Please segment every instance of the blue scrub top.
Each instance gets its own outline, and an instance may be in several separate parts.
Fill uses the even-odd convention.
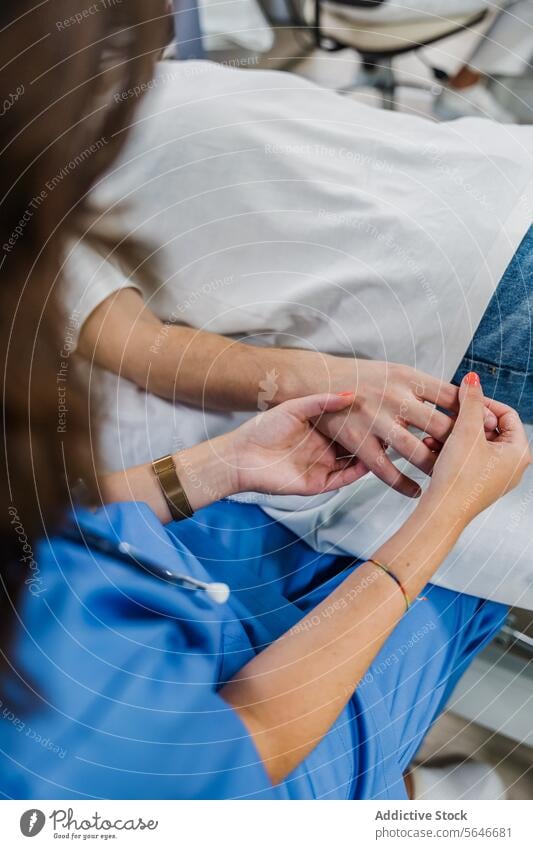
[[[219,687],[259,651],[293,626],[343,579],[354,561],[317,553],[254,506],[222,502],[198,512],[192,519],[164,527],[145,504],[112,504],[96,512],[79,511],[73,519],[85,530],[116,543],[124,539],[168,569],[204,580],[225,580],[233,590],[226,605],[215,605],[205,593],[175,587],[120,560],[60,537],[41,542],[36,559],[39,570],[22,600],[9,658],[13,670],[0,687],[0,791],[6,798],[219,798],[405,798],[402,774],[465,665],[503,622],[505,608],[431,587],[426,603],[417,602],[398,626],[333,727],[317,747],[282,784],[272,787],[248,732],[236,713],[218,696]]]

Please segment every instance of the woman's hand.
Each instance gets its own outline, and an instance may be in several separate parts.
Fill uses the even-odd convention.
[[[228,462],[233,464],[236,474],[235,491],[253,491],[283,494],[310,495],[330,491],[354,482],[369,470],[354,457],[339,459],[347,453],[319,431],[321,417],[327,413],[336,413],[339,417],[346,416],[354,400],[353,393],[314,395],[287,401],[257,416],[226,436],[229,454]]]
[[[342,450],[318,431],[317,426],[323,413],[347,411],[353,402],[353,394],[343,395],[326,394],[303,397],[286,402],[253,418],[235,430],[180,451],[172,455],[180,482],[194,511],[238,492],[251,491],[270,493],[309,495],[330,491],[354,482],[369,470],[352,456],[341,459]],[[163,523],[171,520],[169,507],[149,463],[104,476],[100,482],[104,502],[133,500],[148,503]]]
[[[478,514],[518,484],[531,458],[527,437],[519,416],[512,408],[495,401],[489,401],[490,408],[497,417],[498,431],[489,441],[484,430],[484,415],[485,401],[478,375],[470,372],[463,380],[459,393],[460,410],[452,432],[443,447],[430,437],[425,440],[426,446],[434,451],[436,459],[431,482],[424,498],[438,512],[443,512],[459,523],[466,525]]]

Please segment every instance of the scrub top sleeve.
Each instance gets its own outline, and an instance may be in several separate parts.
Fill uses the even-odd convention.
[[[5,726],[12,739],[0,748],[13,752],[22,769],[2,769],[2,791],[9,793],[9,782],[23,776],[29,798],[271,798],[275,795],[254,745],[242,721],[216,692],[218,671],[224,650],[223,637],[224,607],[213,605],[205,594],[177,588],[113,558],[60,538],[42,545],[39,554],[43,593],[25,595],[13,662],[21,679],[30,683],[37,695],[25,712],[27,726],[62,750],[61,756]],[[118,521],[133,504],[115,507],[113,517]],[[146,509],[145,517],[156,532],[153,514]],[[180,570],[190,571],[191,559]]]

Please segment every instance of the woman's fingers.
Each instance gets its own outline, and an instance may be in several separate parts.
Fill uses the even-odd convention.
[[[423,439],[423,441],[427,448],[433,452],[439,453],[444,445],[438,440],[431,437],[427,437]]]
[[[524,449],[529,448],[528,438],[518,413],[513,408],[499,402],[494,402],[494,409],[498,409],[499,419],[497,419],[498,429],[484,434],[488,442],[500,442],[515,443],[522,446]],[[443,449],[443,443],[432,437],[425,437],[422,442],[432,451],[438,453]]]
[[[320,416],[325,413],[339,412],[351,406],[355,398],[355,394],[351,392],[337,394],[333,393],[324,393],[297,398],[287,402],[285,402],[288,410],[302,421],[309,420]]]
[[[510,411],[515,412],[512,407],[495,399],[490,398],[486,398],[485,402],[489,410],[495,415],[497,424],[495,425],[498,426],[499,420],[504,414]]]
[[[414,384],[414,393],[421,401],[428,401],[442,408],[455,412],[459,411],[459,395],[458,388],[452,384],[444,382],[422,372],[417,372]]]
[[[490,409],[488,405],[488,399],[484,398],[483,416],[484,418],[484,427],[488,434],[489,433],[495,431],[498,425],[498,420],[496,415]]]
[[[460,433],[463,438],[479,436],[480,432],[484,434],[485,427],[484,422],[484,412],[485,401],[482,390],[479,377],[475,372],[470,372],[463,379],[459,391],[460,408],[455,427],[455,431]]]

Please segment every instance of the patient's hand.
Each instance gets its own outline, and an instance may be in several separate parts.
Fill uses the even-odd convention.
[[[339,459],[345,452],[317,429],[323,413],[336,413],[342,421],[354,401],[353,395],[322,394],[304,397],[285,402],[266,412],[260,414],[223,438],[227,441],[228,453],[226,461],[234,467],[236,476],[235,491],[252,491],[283,494],[310,495],[330,491],[354,482],[369,470],[354,457]]]
[[[319,425],[321,432],[342,445],[346,451],[355,454],[366,467],[387,484],[405,495],[415,497],[420,494],[419,486],[395,467],[386,453],[388,447],[392,447],[401,456],[426,473],[431,474],[436,456],[420,438],[409,431],[409,427],[414,427],[443,444],[451,432],[459,407],[457,387],[409,367],[392,363],[335,357],[322,357],[322,371],[327,368],[329,385],[333,391],[354,390],[355,398],[349,415],[336,413],[324,416]],[[492,432],[496,426],[496,415],[484,407],[485,428]],[[437,405],[450,412],[448,416],[431,405]],[[325,383],[322,375],[320,383],[322,389]]]

